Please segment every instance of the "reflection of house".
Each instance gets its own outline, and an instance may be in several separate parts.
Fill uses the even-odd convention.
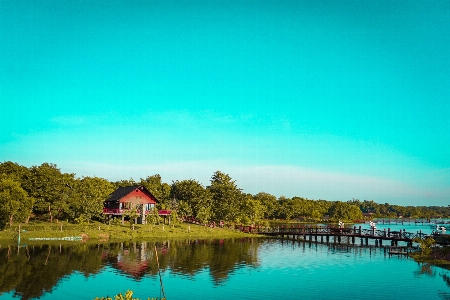
[[[156,209],[156,204],[160,202],[154,195],[143,186],[134,186],[120,187],[113,192],[104,203],[103,213],[111,217],[116,216],[121,216],[123,220],[125,214],[132,210],[136,210],[136,213],[140,216],[138,222],[144,224],[146,215],[152,212],[153,209]],[[159,210],[158,214],[162,216],[170,215],[170,210]]]
[[[149,267],[149,262],[153,261],[153,256],[151,250],[147,249],[147,243],[142,243],[138,244],[134,243],[133,246],[125,247],[121,246],[121,250],[118,254],[116,260],[112,262],[112,266],[117,269],[137,279],[139,279],[146,274]],[[150,271],[155,269],[150,266]]]

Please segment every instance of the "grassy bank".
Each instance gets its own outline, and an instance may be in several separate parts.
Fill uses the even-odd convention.
[[[439,248],[434,248],[429,255],[424,255],[424,254],[420,252],[414,253],[410,253],[409,256],[413,258],[416,262],[421,263],[433,265],[443,268],[448,269],[450,269],[450,247],[446,246],[445,247]]]
[[[223,228],[213,228],[199,225],[184,223],[172,225],[163,224],[155,225],[135,225],[134,228],[129,225],[109,225],[101,223],[93,223],[82,225],[74,224],[70,224],[66,222],[53,223],[45,222],[37,222],[28,224],[15,224],[0,231],[0,239],[3,243],[17,241],[20,225],[20,233],[21,241],[24,242],[37,238],[47,238],[82,237],[83,241],[101,242],[112,241],[122,241],[152,239],[169,239],[184,238],[199,239],[222,238],[249,237],[253,235],[234,230]]]

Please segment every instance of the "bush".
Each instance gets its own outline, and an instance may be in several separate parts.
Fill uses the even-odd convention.
[[[424,255],[429,255],[431,252],[431,247],[436,243],[434,239],[430,237],[423,239],[417,237],[413,239],[413,242],[415,242],[419,244],[421,252]]]

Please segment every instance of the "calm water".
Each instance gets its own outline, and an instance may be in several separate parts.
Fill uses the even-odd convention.
[[[419,264],[408,258],[385,255],[384,249],[369,247],[350,247],[346,245],[331,245],[263,239],[236,239],[232,240],[199,241],[195,240],[91,245],[77,243],[62,245],[30,245],[20,248],[1,244],[0,253],[0,299],[92,299],[96,296],[111,296],[131,288],[136,296],[143,299],[162,295],[154,247],[157,246],[162,282],[168,299],[339,299],[450,299],[450,271],[425,264]]]

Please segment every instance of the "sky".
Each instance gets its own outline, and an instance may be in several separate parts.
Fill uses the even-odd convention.
[[[173,1],[93,0],[62,1],[54,0],[0,0],[0,161],[12,161],[28,167],[46,162],[56,164],[61,171],[81,176],[98,176],[113,181],[132,178],[136,180],[158,173],[169,184],[176,180],[194,179],[207,186],[213,173],[218,170],[229,175],[245,193],[265,192],[278,196],[347,201],[353,198],[400,205],[446,206],[450,204],[450,1],[416,0],[377,1],[343,0],[292,1],[242,0]]]

